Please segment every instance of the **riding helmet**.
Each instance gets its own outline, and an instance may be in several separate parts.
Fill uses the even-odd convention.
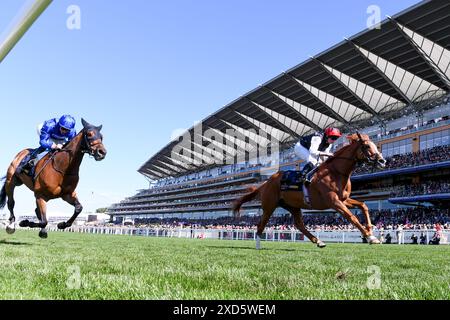
[[[325,130],[325,134],[327,137],[331,137],[333,136],[337,137],[341,137],[342,135],[339,129],[338,128],[334,128],[330,127]]]
[[[59,123],[59,126],[68,130],[71,130],[75,128],[76,121],[75,120],[72,116],[68,115],[63,115],[59,120],[58,125]]]

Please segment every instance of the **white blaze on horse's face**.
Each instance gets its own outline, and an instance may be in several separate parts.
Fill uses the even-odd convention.
[[[369,146],[368,154],[369,158],[369,160],[375,163],[380,168],[384,168],[386,163],[386,161],[378,150],[377,146],[371,141],[367,141],[367,145]]]

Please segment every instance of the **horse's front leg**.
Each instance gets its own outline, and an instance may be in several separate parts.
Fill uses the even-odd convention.
[[[363,202],[361,202],[357,200],[349,198],[348,197],[344,203],[347,207],[351,209],[356,207],[360,209],[364,215],[366,220],[366,227],[370,234],[371,235],[373,235],[373,229],[372,231],[373,226],[369,215],[369,211],[367,205]]]
[[[79,201],[75,192],[71,193],[73,194],[68,194],[63,196],[62,199],[68,203],[75,207],[74,213],[70,219],[68,221],[59,223],[58,226],[59,229],[65,229],[71,227],[73,223],[81,212],[82,212],[83,208]]]
[[[330,207],[335,210],[342,214],[343,217],[345,218],[356,227],[360,230],[361,234],[367,239],[370,244],[379,244],[380,242],[377,238],[370,234],[370,233],[360,222],[357,217],[352,214],[352,213],[347,207],[344,202],[340,201],[338,196],[336,195],[338,194],[331,194],[331,203]]]

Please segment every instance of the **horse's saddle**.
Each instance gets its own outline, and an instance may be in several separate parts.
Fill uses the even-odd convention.
[[[302,191],[302,187],[303,183],[302,175],[300,171],[288,170],[289,171],[284,171],[282,172],[281,185],[281,191]]]
[[[33,162],[29,162],[34,154],[38,152],[38,149],[28,149],[29,153],[23,158],[17,169],[19,173],[23,172],[24,166],[26,169],[27,176],[34,177],[36,164],[37,164],[37,161]],[[36,154],[35,157],[37,156]]]

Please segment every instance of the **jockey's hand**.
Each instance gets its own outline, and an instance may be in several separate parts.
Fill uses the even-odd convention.
[[[63,146],[62,144],[57,144],[53,143],[51,148],[53,149],[51,150],[61,150]]]
[[[320,156],[328,157],[332,157],[333,155],[333,153],[330,153],[322,152],[321,151]]]

